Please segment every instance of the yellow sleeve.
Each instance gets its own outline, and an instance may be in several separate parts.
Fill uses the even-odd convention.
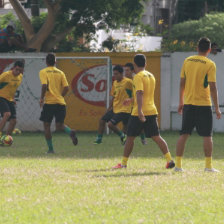
[[[215,63],[212,63],[211,67],[209,68],[208,72],[207,76],[208,74],[208,82],[216,82],[216,67]]]
[[[62,86],[64,87],[68,86],[68,84],[65,74],[63,72],[62,79]]]
[[[138,91],[144,91],[143,87],[143,83],[141,77],[139,75],[135,75],[134,78],[133,82],[135,87],[135,91],[137,92]]]
[[[5,72],[1,74],[0,77],[0,82],[6,81],[5,80],[6,75],[7,77],[7,73]]]
[[[182,65],[180,77],[182,78],[186,78],[185,71],[185,60],[183,64],[184,65]]]
[[[45,72],[41,71],[40,70],[39,78],[40,76],[40,81],[42,85],[47,84],[48,84],[47,75]]]

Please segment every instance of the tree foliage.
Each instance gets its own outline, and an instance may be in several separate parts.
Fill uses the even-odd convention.
[[[85,0],[42,0],[48,10],[48,14],[43,14],[38,18],[30,20],[23,9],[21,8],[18,0],[10,0],[10,1],[20,20],[22,25],[27,43],[29,47],[35,48],[41,51],[48,51],[53,49],[60,51],[60,47],[64,46],[64,40],[67,44],[67,49],[74,50],[71,46],[72,44],[76,50],[79,41],[81,37],[85,36],[85,40],[88,41],[98,28],[96,24],[100,24],[100,27],[105,29],[112,28],[119,28],[121,24],[130,26],[139,24],[141,19],[141,15],[143,11],[143,7],[139,0]],[[69,40],[71,44],[68,44]]]

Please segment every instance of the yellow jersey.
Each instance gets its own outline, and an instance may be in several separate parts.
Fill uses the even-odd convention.
[[[124,77],[119,83],[116,79],[113,83],[112,89],[111,90],[111,94],[114,98],[113,99],[113,112],[116,113],[120,113],[122,112],[127,113],[131,113],[132,105],[127,106],[123,105],[124,100],[132,97],[133,86],[133,82],[131,79],[127,78]]]
[[[181,74],[180,77],[185,79],[184,101],[184,104],[187,104],[201,106],[211,106],[210,88],[208,82],[216,82],[216,67],[215,63],[211,60],[204,56],[194,55],[196,56],[191,56],[185,59],[181,70]]]
[[[68,83],[64,73],[60,70],[55,67],[51,66],[41,70],[39,76],[40,76],[40,80],[42,85],[46,84],[47,86],[47,91],[45,95],[44,102],[46,104],[59,104],[64,105],[66,104],[63,96],[61,95],[64,87],[68,86]]]
[[[7,99],[9,101],[14,101],[14,99],[15,93],[17,89],[20,85],[22,81],[23,75],[21,74],[17,75],[19,76],[14,76],[12,70],[8,70],[10,71],[4,72],[0,75],[0,97]]]
[[[157,109],[154,102],[154,96],[155,84],[156,82],[154,76],[149,72],[145,70],[140,72],[135,75],[133,80],[134,86],[134,104],[131,116],[138,116],[138,107],[136,93],[138,91],[143,91],[143,97],[142,110],[144,115],[147,116],[154,115],[158,114]]]

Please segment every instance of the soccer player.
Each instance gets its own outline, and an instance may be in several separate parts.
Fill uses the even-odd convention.
[[[56,131],[64,131],[69,134],[71,138],[74,145],[78,145],[78,139],[77,139],[75,131],[70,129],[68,126],[64,125],[64,121],[66,114],[66,105],[64,97],[67,93],[69,89],[67,80],[64,73],[60,70],[54,67],[56,62],[55,55],[50,52],[46,57],[46,61],[47,67],[41,70],[39,75],[42,86],[41,92],[40,105],[41,109],[43,107],[40,118],[41,121],[43,121],[46,141],[48,146],[48,150],[47,153],[54,153],[54,149],[52,141],[52,137],[50,127],[53,119],[55,116],[56,126]]]
[[[126,138],[125,132],[128,121],[131,111],[132,106],[127,106],[123,105],[124,100],[129,97],[130,99],[132,96],[133,83],[132,80],[127,78],[123,77],[123,67],[120,65],[116,65],[113,69],[113,74],[115,78],[111,91],[112,99],[110,106],[99,122],[98,135],[94,143],[94,144],[98,144],[102,143],[103,133],[105,128],[105,124],[108,123],[108,127],[117,134],[120,138],[122,144],[125,144]],[[120,122],[121,122],[121,120],[124,126],[124,132],[119,129],[116,125]]]
[[[134,85],[134,104],[132,112],[130,118],[128,122],[127,133],[127,138],[126,143],[124,148],[124,152],[122,162],[115,166],[114,169],[122,168],[126,168],[128,159],[133,149],[134,143],[135,138],[140,134],[143,129],[147,138],[151,137],[159,147],[164,155],[167,161],[166,168],[174,168],[175,164],[172,159],[167,144],[164,139],[160,136],[158,128],[157,117],[158,112],[154,102],[155,79],[153,75],[149,72],[145,70],[146,62],[146,57],[142,54],[137,54],[134,58],[134,66],[136,74],[133,81]]]
[[[7,121],[9,121],[9,124],[6,133],[7,135],[11,135],[13,130],[14,130],[16,123],[16,114],[15,101],[14,99],[17,88],[20,86],[23,77],[24,63],[23,61],[16,61],[12,69],[6,72],[3,72],[0,76],[0,110],[2,118],[0,122],[0,136],[1,136],[3,128],[5,127]]]
[[[176,164],[175,171],[183,171],[182,166],[182,159],[184,152],[185,144],[194,127],[195,127],[199,135],[203,137],[203,143],[205,158],[205,171],[212,172],[219,172],[212,167],[212,152],[213,148],[212,133],[212,117],[211,98],[212,98],[215,109],[217,119],[221,119],[221,113],[219,107],[218,97],[218,93],[216,85],[216,67],[215,63],[211,60],[207,58],[208,55],[211,50],[211,41],[207,38],[201,38],[198,43],[198,48],[197,46],[198,53],[197,55],[191,56],[185,59],[182,67],[181,72],[178,113],[182,115],[182,128],[180,132],[180,136],[177,142],[176,149]]]
[[[131,62],[127,63],[126,63],[124,67],[125,77],[129,78],[133,80],[135,74],[134,70],[134,66],[133,63],[129,63]],[[144,132],[143,130],[140,135],[141,141],[141,142],[143,145],[147,145],[147,143]]]

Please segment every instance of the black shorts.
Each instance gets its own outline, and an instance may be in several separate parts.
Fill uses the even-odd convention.
[[[183,111],[182,122],[182,128],[180,132],[181,135],[186,134],[191,134],[194,128],[195,127],[196,127],[197,133],[201,136],[207,137],[212,135],[212,124],[213,126],[212,111],[211,106],[202,106],[188,105],[184,105]]]
[[[122,121],[123,125],[127,125],[130,115],[130,113],[123,113],[125,112],[117,113],[113,113],[113,111],[111,110],[109,111],[105,114],[103,116],[101,119],[107,122],[109,122],[109,121],[114,125],[115,125]]]
[[[16,114],[15,103],[11,101],[8,101],[7,99],[0,97],[0,111],[2,118],[5,112],[9,112],[11,113],[11,117],[10,115],[9,120],[12,119],[16,119]]]
[[[41,113],[40,120],[47,123],[51,123],[54,117],[55,117],[56,124],[57,123],[64,123],[64,121],[66,114],[66,107],[65,105],[55,104],[44,104],[43,109]]]
[[[153,136],[157,136],[159,135],[159,131],[157,119],[157,115],[153,115],[149,116],[145,116],[146,120],[145,122],[141,122],[138,117],[139,116],[130,116],[130,118],[128,122],[127,131],[127,136],[132,136],[132,137],[140,135],[143,129],[145,134],[145,135],[148,139],[149,138]]]

